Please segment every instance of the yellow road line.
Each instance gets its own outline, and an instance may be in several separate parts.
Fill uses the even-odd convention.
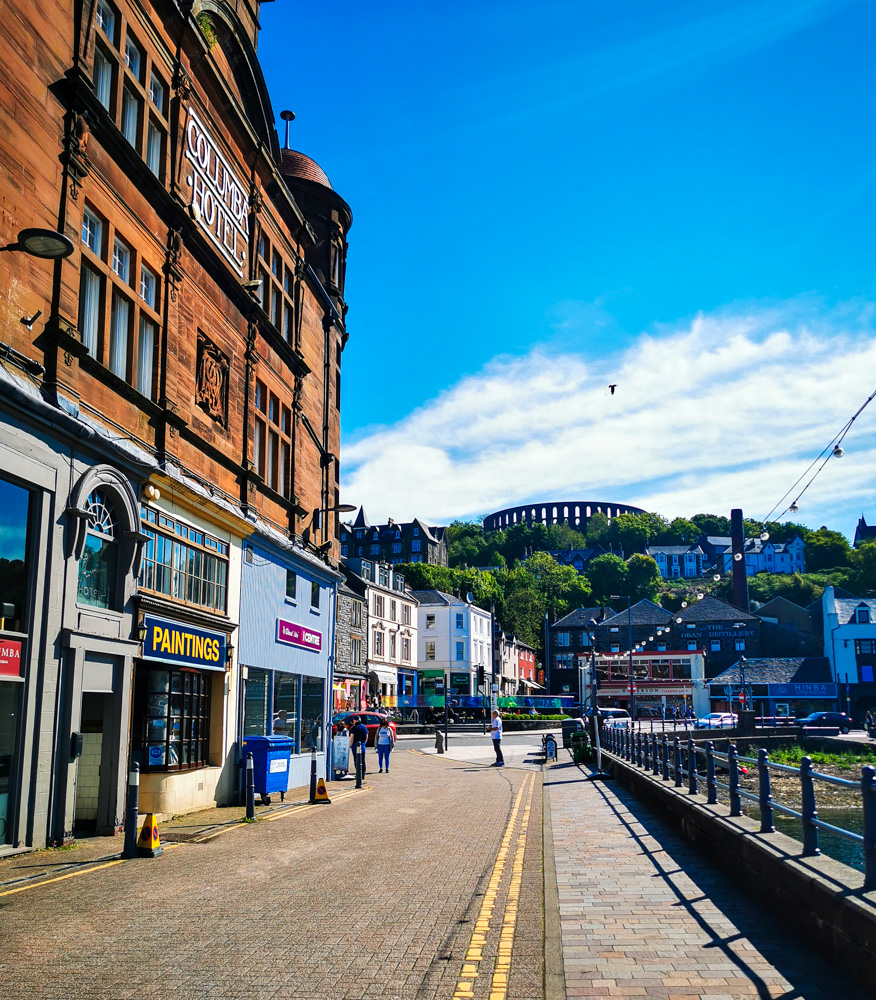
[[[278,812],[259,820],[259,822],[270,822],[285,818],[292,815],[299,815],[312,809],[320,808],[325,803],[312,803],[306,805]],[[359,792],[366,791],[370,791],[371,787],[364,787],[360,789],[350,789],[349,791],[338,793],[332,798],[332,802],[340,801]]]
[[[50,879],[24,886],[0,892],[0,897],[6,896],[37,888],[81,875],[89,873],[123,863],[123,859],[118,859],[102,864],[87,868]]]
[[[479,976],[479,964],[483,958],[483,950],[486,944],[495,906],[513,837],[513,833],[524,796],[528,789],[529,793],[524,818],[527,825],[532,792],[536,777],[532,774],[526,778],[516,796],[510,817],[504,833],[465,956],[463,967],[454,994],[454,1000],[469,1000],[473,995],[473,980]],[[515,856],[515,866],[517,862],[519,850]],[[510,938],[513,944],[513,926]],[[507,959],[510,966],[510,951]],[[516,919],[516,897],[515,899],[515,921]]]
[[[528,828],[531,812],[532,796],[534,780],[530,787],[523,815],[517,848],[512,866],[512,874],[498,949],[498,955],[490,990],[490,1000],[506,1000],[516,922],[519,910],[519,901]]]

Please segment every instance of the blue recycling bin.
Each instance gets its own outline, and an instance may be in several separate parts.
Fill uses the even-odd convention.
[[[241,759],[245,769],[247,753],[251,753],[253,758],[253,776],[255,793],[261,797],[263,803],[270,804],[270,794],[279,792],[282,801],[288,788],[290,764],[290,756],[295,744],[294,738],[282,735],[271,736],[249,736],[241,742]]]

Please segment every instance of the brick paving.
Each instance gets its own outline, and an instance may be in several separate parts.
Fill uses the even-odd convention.
[[[670,830],[614,782],[589,782],[581,770],[561,761],[544,775],[550,806],[559,900],[567,997],[646,997],[656,1000],[742,1000],[753,997],[807,1000],[864,1000],[864,995],[802,945]]]
[[[540,776],[518,768],[492,769],[461,761],[426,757],[397,748],[389,775],[369,774],[366,789],[354,793],[352,781],[331,784],[334,804],[293,810],[278,818],[239,828],[206,843],[174,845],[159,859],[129,861],[0,898],[0,996],[24,1000],[272,1000],[276,998],[366,998],[425,1000],[452,998],[515,796],[525,780],[536,782],[520,895],[514,954],[508,979],[508,1000],[540,1000],[543,976]],[[500,921],[485,945],[482,974],[473,982],[472,998],[487,998],[499,948]],[[504,905],[509,885],[502,885],[497,904]]]

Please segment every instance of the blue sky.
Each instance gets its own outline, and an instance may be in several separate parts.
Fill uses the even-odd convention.
[[[342,500],[365,505],[371,519],[423,517],[439,523],[534,499],[593,498],[631,502],[670,516],[742,506],[749,516],[762,517],[876,386],[873,304],[876,300],[876,80],[871,68],[876,9],[867,2],[641,2],[637,0],[501,1],[307,5],[285,1],[263,6],[260,53],[275,111],[295,110],[291,145],[316,159],[353,210],[347,282],[349,344],[344,354]],[[799,520],[851,532],[860,510],[872,514],[876,405],[854,425],[841,463],[831,462],[801,502]]]

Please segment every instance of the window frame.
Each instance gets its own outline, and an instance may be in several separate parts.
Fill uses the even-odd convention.
[[[156,594],[176,604],[226,614],[229,584],[229,543],[204,531],[145,505],[141,505],[140,520],[141,531],[148,536],[142,555],[138,586],[140,590]],[[189,580],[199,579],[199,591],[204,594],[214,593],[213,602],[189,599],[192,589]],[[159,577],[169,576],[168,589],[158,586]],[[209,567],[215,564],[215,572],[211,575]],[[171,542],[169,557],[167,551],[167,542]],[[221,594],[221,604],[214,598]],[[189,572],[190,567],[197,568],[197,572]],[[177,585],[181,578],[184,582],[182,586]],[[178,596],[182,589],[184,596]]]
[[[155,399],[157,382],[158,345],[163,325],[161,306],[161,268],[126,235],[122,234],[111,220],[90,200],[84,203],[80,238],[79,322],[81,339],[92,359],[146,398]],[[116,303],[122,300],[127,310],[124,374],[119,374],[118,355],[113,348],[118,331],[115,324],[118,313]],[[140,347],[142,340],[141,317],[153,326],[153,342],[148,373],[141,372]],[[94,312],[95,329],[91,331],[86,327],[84,310],[89,297],[85,294],[86,275],[97,276]],[[140,294],[142,272],[144,268],[154,280],[154,307]],[[148,396],[141,390],[147,383],[150,389]]]

